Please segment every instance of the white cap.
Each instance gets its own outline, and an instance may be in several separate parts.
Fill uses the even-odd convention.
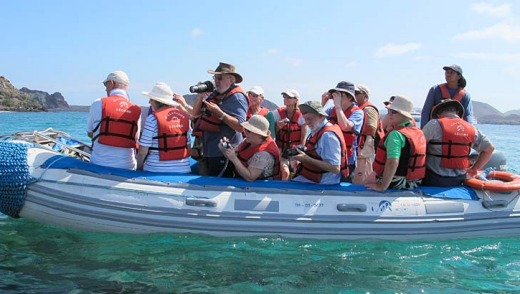
[[[104,81],[102,81],[103,84],[109,81],[113,81],[123,85],[128,85],[129,83],[129,79],[126,73],[123,71],[118,70],[118,71],[111,72]]]
[[[280,94],[284,95],[282,94],[284,94],[292,98],[296,98],[299,99],[300,97],[299,93],[296,90],[292,89],[288,89]]]
[[[366,94],[368,96],[370,96],[370,88],[369,90],[368,86],[361,84],[357,84],[355,87],[355,91],[362,92]]]
[[[257,95],[262,95],[262,96],[264,95],[264,91],[262,87],[258,86],[255,86],[251,88],[248,92],[251,92]]]

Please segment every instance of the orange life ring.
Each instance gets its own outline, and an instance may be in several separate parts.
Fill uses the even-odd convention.
[[[479,190],[486,190],[500,192],[508,192],[518,190],[520,190],[520,176],[512,173],[501,171],[492,171],[488,174],[487,179],[494,180],[500,180],[498,181],[483,181],[477,177],[465,180],[464,184],[474,189]]]

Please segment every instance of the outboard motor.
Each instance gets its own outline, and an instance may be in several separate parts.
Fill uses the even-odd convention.
[[[506,171],[507,169],[507,165],[506,158],[503,152],[495,150],[494,151],[490,159],[487,164],[483,167],[484,170],[488,168],[493,168],[494,170],[501,171]],[[478,156],[478,152],[474,151],[476,150],[471,150],[470,157],[470,161],[472,165],[476,160]]]

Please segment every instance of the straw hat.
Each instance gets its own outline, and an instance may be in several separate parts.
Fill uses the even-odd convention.
[[[175,101],[173,101],[173,98],[174,94],[170,86],[165,83],[161,82],[157,82],[153,87],[151,91],[149,92],[144,92],[143,90],[142,94],[149,97],[154,100],[164,104],[177,107],[180,104]]]
[[[228,74],[233,75],[236,79],[236,83],[240,83],[244,80],[243,79],[241,75],[235,72],[235,66],[226,63],[220,62],[218,66],[215,70],[208,70],[208,73],[216,75],[223,74]]]
[[[413,102],[408,98],[404,96],[400,96],[396,95],[392,103],[387,106],[386,108],[392,110],[399,112],[399,113],[408,118],[412,119],[413,117],[411,113],[413,109]]]
[[[270,135],[269,127],[269,123],[267,119],[263,116],[261,115],[255,114],[247,121],[241,124],[244,128],[245,129],[253,133],[257,134],[261,136],[266,137]]]

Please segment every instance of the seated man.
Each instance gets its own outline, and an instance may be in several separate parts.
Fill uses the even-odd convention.
[[[471,124],[463,120],[464,114],[464,109],[461,103],[455,100],[449,99],[444,99],[432,109],[432,119],[424,126],[423,131],[427,141],[427,150],[426,175],[421,185],[449,187],[461,185],[467,175],[471,176],[475,176],[478,170],[482,168],[489,161],[495,148],[491,142],[487,137]],[[479,156],[474,164],[470,166],[469,156],[472,148],[479,152]]]
[[[309,101],[299,106],[300,110],[311,133],[305,145],[306,151],[296,149],[297,154],[292,157],[300,162],[296,174],[294,181],[331,185],[340,183],[342,176],[348,177],[348,168],[346,154],[346,146],[341,129],[338,125],[331,124],[327,119],[327,115],[319,101]]]
[[[402,96],[395,96],[394,101],[387,106],[389,119],[390,124],[394,126],[393,130],[389,132],[379,144],[376,151],[376,155],[373,167],[376,178],[368,181],[365,187],[378,191],[384,191],[389,188],[396,189],[415,189],[425,176],[426,152],[426,140],[421,130],[412,124],[412,116],[413,102],[407,98]]]

